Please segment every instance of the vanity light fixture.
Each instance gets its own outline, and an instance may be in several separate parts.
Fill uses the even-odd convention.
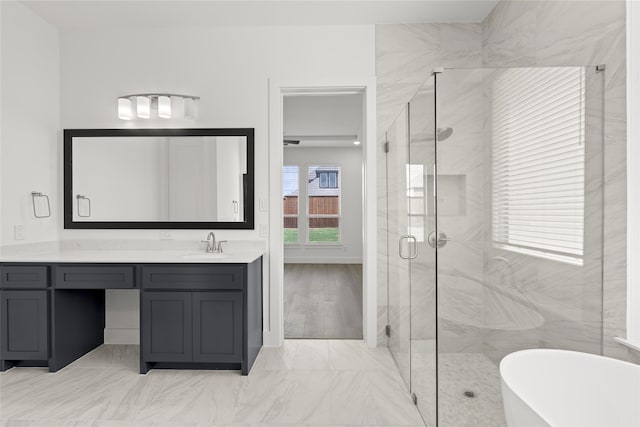
[[[353,144],[357,146],[358,145],[360,145],[360,141],[359,140],[355,140],[354,142],[353,140]]]
[[[136,94],[118,97],[118,117],[123,120],[158,118],[168,119],[171,118],[184,118],[195,119],[195,102],[201,98],[195,96],[163,93]]]

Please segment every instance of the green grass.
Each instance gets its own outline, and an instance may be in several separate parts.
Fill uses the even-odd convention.
[[[339,243],[339,228],[311,228],[309,231],[309,242],[332,243]],[[299,242],[298,229],[288,228],[284,228],[284,243],[294,244]]]
[[[284,230],[284,243],[298,243],[298,229],[286,228]]]
[[[339,228],[310,228],[309,231],[309,242],[330,242],[335,243],[339,242]]]

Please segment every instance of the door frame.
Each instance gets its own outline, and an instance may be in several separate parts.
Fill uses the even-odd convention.
[[[296,79],[286,80],[269,79],[269,252],[269,273],[268,288],[265,293],[269,300],[265,302],[264,329],[264,345],[268,347],[280,347],[284,341],[284,307],[283,274],[284,253],[283,236],[282,170],[283,166],[283,103],[285,94],[308,94],[327,93],[344,94],[356,91],[363,94],[363,135],[362,141],[363,207],[363,336],[365,344],[369,347],[377,346],[377,239],[377,181],[376,118],[376,77],[338,79],[330,81]]]

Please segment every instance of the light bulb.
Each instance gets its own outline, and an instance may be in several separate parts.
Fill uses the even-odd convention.
[[[196,113],[196,109],[195,100],[192,98],[186,98],[185,101],[185,117],[189,119],[195,119]]]
[[[136,96],[136,113],[138,117],[146,119],[150,118],[151,102],[150,98],[143,96]]]
[[[118,117],[123,120],[131,120],[133,117],[131,100],[126,98],[118,98]]]
[[[158,116],[162,118],[172,118],[172,99],[168,96],[158,96]]]
[[[179,96],[171,96],[172,117],[177,118],[183,118],[185,115],[185,100],[183,97]]]

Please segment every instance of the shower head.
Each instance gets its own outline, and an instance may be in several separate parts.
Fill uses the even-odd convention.
[[[439,128],[437,129],[438,141],[443,141],[447,139],[452,135],[453,131],[454,130],[450,127],[445,127],[447,128]]]

